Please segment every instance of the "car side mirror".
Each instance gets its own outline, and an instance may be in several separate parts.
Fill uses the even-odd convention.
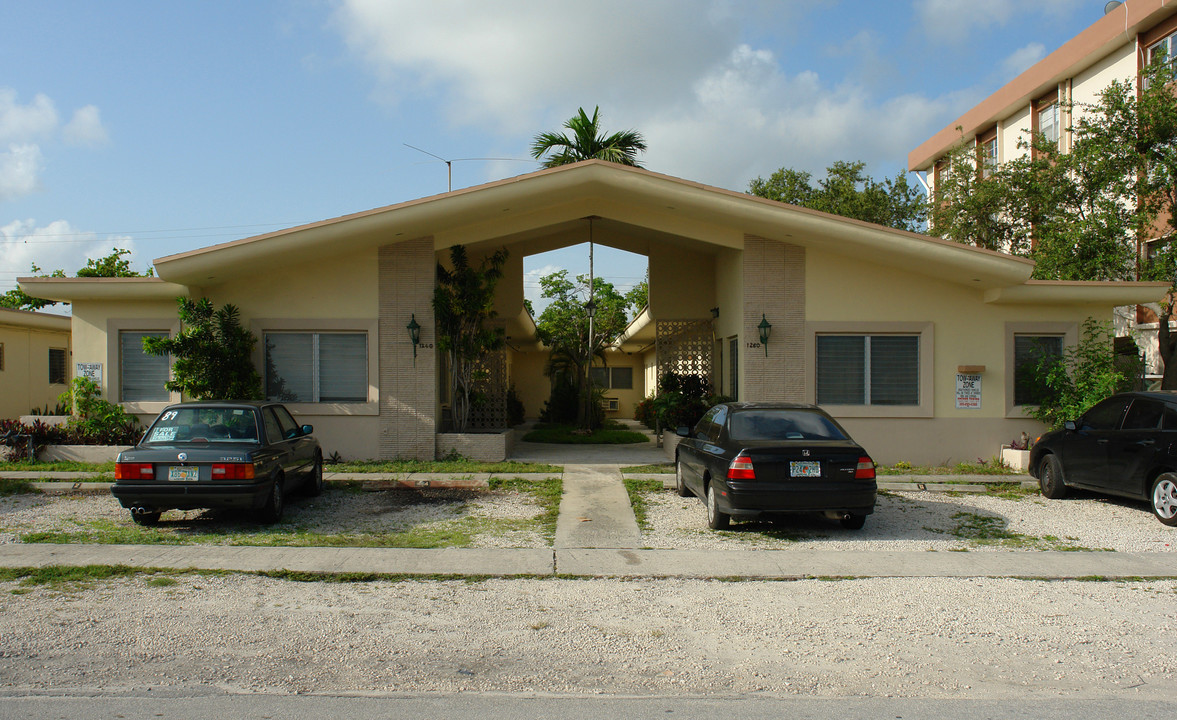
[[[1064,423],[1064,428],[1069,431],[1075,431],[1077,428],[1076,421],[1069,420]]]
[[[676,435],[680,437],[686,438],[690,438],[690,429],[685,426],[679,426],[676,430]]]
[[[305,435],[311,435],[313,432],[313,425],[307,424],[301,426],[302,434]]]

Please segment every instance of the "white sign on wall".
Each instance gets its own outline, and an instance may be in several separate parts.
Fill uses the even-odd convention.
[[[956,401],[955,408],[960,409],[981,409],[981,402],[982,376],[978,374],[965,374],[957,373],[956,378]]]
[[[76,363],[75,377],[81,377],[89,379],[100,385],[102,384],[102,363]]]

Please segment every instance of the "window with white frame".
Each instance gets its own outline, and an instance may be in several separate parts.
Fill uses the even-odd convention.
[[[1041,378],[1039,367],[1044,359],[1063,356],[1064,335],[1026,334],[1014,334],[1014,405],[1038,405],[1048,390]]]
[[[594,386],[605,389],[633,389],[633,367],[592,367],[590,371],[590,380]]]
[[[816,339],[816,400],[819,405],[915,406],[920,404],[920,336],[903,334],[856,335],[844,334],[817,334]]]
[[[1059,131],[1060,127],[1059,106],[1058,101],[1038,105],[1037,113],[1037,132],[1042,136],[1045,141],[1052,143],[1057,143],[1060,135]]]
[[[288,402],[335,403],[348,402],[368,402],[368,354],[366,333],[332,332],[268,332],[264,334],[265,352],[265,384],[267,399]]]
[[[977,142],[978,164],[979,173],[981,178],[987,178],[994,174],[998,167],[998,144],[997,129],[993,127],[991,131],[979,137]]]
[[[1171,69],[1177,66],[1177,33],[1173,33],[1147,47],[1147,61],[1150,65],[1154,62],[1161,62],[1170,66]]]
[[[168,337],[169,333],[165,331],[119,331],[119,402],[166,402],[170,400],[170,394],[165,385],[169,378],[169,356],[148,355],[143,348],[143,338],[148,337]]]

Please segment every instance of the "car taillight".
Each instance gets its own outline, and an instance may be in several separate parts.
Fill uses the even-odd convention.
[[[861,456],[858,460],[855,473],[855,479],[876,479],[876,474],[875,465],[869,456]]]
[[[115,480],[150,480],[154,479],[154,469],[152,463],[116,463],[115,472]]]
[[[741,453],[730,463],[727,473],[728,480],[754,480],[756,476],[751,459],[748,455]]]
[[[212,479],[217,480],[237,480],[252,479],[255,477],[254,466],[250,463],[218,463],[212,465]]]

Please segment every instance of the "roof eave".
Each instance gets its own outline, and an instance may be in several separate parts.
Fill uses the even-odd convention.
[[[24,277],[17,280],[21,290],[33,297],[71,303],[82,300],[102,300],[125,301],[148,300],[170,300],[182,296],[190,296],[190,287],[165,281],[155,277],[143,278],[56,278]]]
[[[1099,304],[1111,307],[1117,306],[1154,303],[1163,299],[1171,286],[1169,282],[1102,282],[1046,281],[1032,280],[1018,286],[993,289],[986,292],[984,298],[986,303],[1001,305],[1040,304]]]

